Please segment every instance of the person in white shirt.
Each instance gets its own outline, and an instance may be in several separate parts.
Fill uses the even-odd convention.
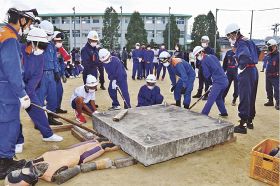
[[[159,58],[158,60],[159,54],[159,50],[157,44],[156,46],[155,44],[154,49],[152,49],[154,52],[153,66],[153,70],[156,77],[157,75],[157,71],[159,63]]]
[[[87,75],[86,84],[75,89],[73,94],[71,97],[71,105],[74,110],[75,108],[75,112],[76,120],[81,123],[86,123],[86,119],[85,118],[82,114],[82,112],[86,113],[87,115],[91,115],[98,112],[96,108],[95,101],[95,92],[97,89],[98,82],[96,78],[92,75]]]

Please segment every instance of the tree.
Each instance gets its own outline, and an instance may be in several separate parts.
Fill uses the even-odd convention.
[[[129,51],[134,47],[136,43],[147,43],[147,33],[144,26],[144,23],[141,17],[139,12],[134,12],[131,16],[131,18],[127,28],[127,33],[125,37],[127,41],[127,45],[126,46],[128,51]]]
[[[107,7],[104,14],[103,21],[102,36],[103,36],[101,40],[103,47],[109,50],[112,50],[116,47],[114,46],[118,46],[118,39],[119,33],[118,35],[119,25],[118,15],[117,13],[113,7]]]
[[[214,48],[215,42],[215,27],[218,31],[216,24],[215,18],[212,12],[210,10],[207,15],[208,27],[208,31],[207,31],[210,41],[209,46],[213,48]],[[217,55],[219,54],[220,50],[220,46],[218,42],[216,44],[216,50]],[[217,32],[217,40],[219,37],[219,33]]]
[[[174,15],[171,15],[170,18],[170,49],[174,49],[174,48],[177,42],[178,43],[179,43],[180,31],[176,23],[176,19]],[[163,32],[164,42],[167,47],[168,45],[168,37],[169,25],[169,21],[166,25],[166,27],[164,31]]]
[[[153,39],[151,39],[150,44],[151,47],[153,48],[156,44]]]

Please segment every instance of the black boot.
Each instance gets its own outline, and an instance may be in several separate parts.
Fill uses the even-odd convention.
[[[279,110],[279,101],[276,101],[275,109],[278,110]]]
[[[48,114],[48,119],[49,125],[63,125],[63,123],[56,120],[54,118],[52,114]]]
[[[194,98],[200,98],[201,97],[201,93],[199,92],[197,92],[197,94],[191,97]]]
[[[101,84],[100,89],[105,90],[106,90],[106,87],[105,89],[104,84]]]
[[[6,175],[7,175],[11,172],[15,170],[23,168],[26,162],[26,160],[22,160],[16,161],[12,159],[4,158],[0,158],[0,180],[5,179]]]
[[[56,113],[59,114],[59,113],[63,114],[67,113],[67,110],[64,110],[60,108],[58,108],[57,110],[56,108]]]
[[[207,100],[208,98],[208,93],[206,94],[205,95],[202,100]]]
[[[231,105],[234,106],[236,106],[236,99],[238,98],[233,98]]]
[[[188,104],[184,104],[184,108],[187,109],[189,109],[189,105]]]
[[[246,120],[242,120],[241,118],[240,123],[239,125],[234,127],[234,133],[236,133],[247,134],[247,130],[246,127],[243,126],[246,124]]]
[[[265,103],[264,106],[274,106],[273,100],[271,99],[269,99],[268,102]]]
[[[249,119],[247,123],[247,128],[250,129],[254,129],[253,123],[252,120],[253,119]]]
[[[179,100],[180,101],[176,101],[176,106],[181,107],[181,101]]]

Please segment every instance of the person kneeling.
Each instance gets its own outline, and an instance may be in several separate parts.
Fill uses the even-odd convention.
[[[157,104],[161,104],[163,100],[163,97],[160,92],[160,88],[154,84],[156,84],[156,79],[155,75],[151,74],[149,74],[146,79],[147,84],[142,86],[139,91],[138,96],[138,103],[137,107],[154,105]]]
[[[71,105],[74,110],[75,108],[75,112],[76,120],[81,123],[86,123],[86,119],[82,114],[83,111],[86,114],[91,116],[92,114],[97,113],[99,112],[97,110],[96,112],[95,97],[95,92],[97,89],[98,82],[96,78],[97,77],[95,77],[91,75],[87,75],[86,84],[82,86],[76,88],[71,98]]]

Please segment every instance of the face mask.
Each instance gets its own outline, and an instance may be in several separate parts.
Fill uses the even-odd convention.
[[[103,62],[103,63],[107,64],[111,62],[111,56],[109,59]]]
[[[171,64],[168,62],[164,63],[163,62],[163,66],[167,67]]]
[[[230,37],[229,42],[233,45],[234,45],[236,41],[235,38],[233,41]]]
[[[92,42],[89,44],[93,47],[96,47],[97,46],[97,42]]]
[[[139,49],[141,47],[137,46],[136,45],[136,49]]]
[[[55,44],[56,49],[57,48],[61,48],[62,47],[62,43],[59,42]]]
[[[203,43],[201,44],[203,48],[205,48],[209,45],[207,43]]]
[[[203,58],[204,57],[200,54],[197,58],[200,62]]]
[[[147,50],[151,50],[152,49],[148,47]]]
[[[163,46],[161,46],[161,49],[165,49],[165,47]]]
[[[89,94],[90,93],[94,93],[96,91],[92,89],[88,89]]]
[[[178,51],[180,49],[177,47],[175,47],[175,50]]]
[[[155,86],[148,86],[147,84],[147,86],[150,90],[154,89]]]
[[[42,50],[38,48],[39,49],[37,49],[32,53],[37,56],[38,55],[39,55],[43,54],[44,50]]]

